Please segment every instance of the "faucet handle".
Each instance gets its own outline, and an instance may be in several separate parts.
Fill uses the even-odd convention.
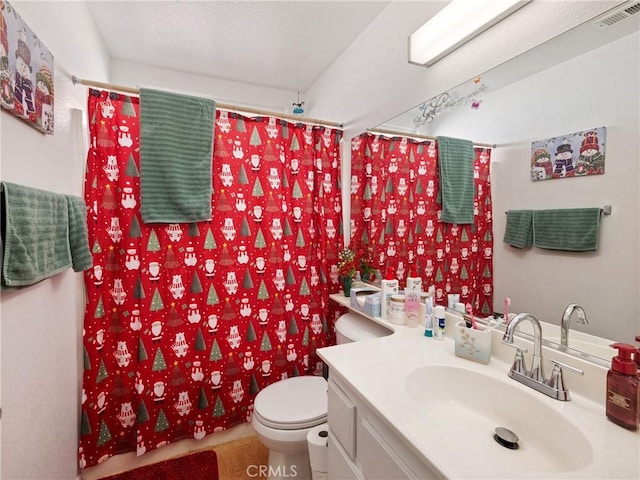
[[[502,342],[502,343],[507,346],[515,349],[519,352],[523,353],[527,353],[528,350],[513,343],[509,343],[505,341]]]
[[[576,374],[583,375],[584,371],[555,360],[549,360],[554,364],[554,368],[548,382],[549,387],[554,389],[556,398],[565,401],[570,401],[570,395],[567,387],[565,384],[563,374],[564,369]]]
[[[584,371],[564,363],[558,361],[553,359],[550,359],[550,363],[551,362],[555,365],[554,367],[554,371],[558,370],[562,371],[562,369],[566,369],[571,372],[579,375],[583,375]]]
[[[517,349],[511,369],[511,373],[512,372],[523,375],[527,375],[528,373],[523,353],[527,351],[516,347]]]

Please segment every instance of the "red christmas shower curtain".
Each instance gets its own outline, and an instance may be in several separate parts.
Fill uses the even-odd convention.
[[[375,265],[384,274],[388,265],[395,268],[402,287],[412,265],[416,267],[425,287],[435,285],[437,304],[447,305],[447,293],[459,293],[462,302],[474,302],[475,310],[487,315],[493,312],[493,269],[492,260],[493,248],[490,161],[491,149],[475,148],[474,172],[475,186],[474,209],[474,225],[447,224],[439,221],[440,206],[437,202],[439,186],[436,141],[420,141],[405,137],[387,137],[366,133],[352,139],[351,216],[351,238],[373,248]]]
[[[251,118],[225,111],[217,111],[213,163],[213,221],[185,224],[142,224],[139,208],[139,98],[90,89],[88,101],[91,140],[85,180],[85,198],[90,209],[88,220],[94,268],[85,274],[87,298],[83,336],[84,369],[79,458],[81,467],[96,465],[114,454],[135,450],[140,454],[186,437],[198,439],[250,419],[255,395],[268,384],[291,375],[321,375],[323,365],[314,350],[329,344],[328,294],[339,290],[336,269],[337,253],[342,247],[339,140],[342,131],[264,117]]]

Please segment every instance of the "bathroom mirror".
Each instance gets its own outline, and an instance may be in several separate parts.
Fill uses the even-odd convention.
[[[639,180],[640,42],[640,12],[603,27],[591,20],[489,71],[478,74],[466,82],[370,129],[374,132],[390,131],[419,136],[452,136],[495,145],[491,168],[494,225],[494,311],[503,312],[503,299],[511,298],[510,313],[529,312],[548,325],[542,332],[548,344],[558,346],[560,318],[569,303],[579,303],[587,313],[588,325],[578,325],[574,314],[570,324],[569,351],[577,355],[609,360],[614,351],[607,346],[613,341],[632,343],[640,331],[640,268],[638,228],[640,204],[637,185]],[[507,210],[595,207],[612,206],[612,214],[600,218],[598,250],[586,253],[561,252],[532,248],[520,250],[502,243]],[[606,128],[606,166],[604,175],[536,181],[531,180],[531,146],[534,141],[566,136],[600,127]]]

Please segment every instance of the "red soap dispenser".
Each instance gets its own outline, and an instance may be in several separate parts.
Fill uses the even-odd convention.
[[[607,373],[607,382],[606,416],[615,423],[630,430],[637,430],[640,422],[640,395],[637,366],[632,357],[636,350],[633,346],[622,343],[615,343],[610,346],[618,350],[618,355],[612,359],[611,369]]]

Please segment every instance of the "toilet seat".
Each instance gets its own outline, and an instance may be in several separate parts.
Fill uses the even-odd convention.
[[[327,391],[328,385],[324,377],[312,376],[302,376],[300,377],[293,377],[273,383],[258,393],[255,399],[253,414],[260,423],[271,428],[283,430],[293,430],[310,428],[325,422],[327,417]]]

